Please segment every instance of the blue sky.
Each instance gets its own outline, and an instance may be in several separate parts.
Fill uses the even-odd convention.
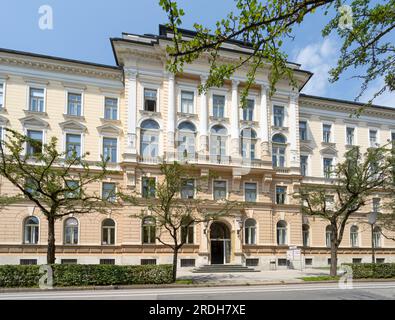
[[[158,4],[160,0],[114,0],[110,1],[98,0],[2,0],[0,15],[0,47],[10,49],[26,51],[113,65],[115,64],[109,38],[121,36],[122,31],[138,34],[150,33],[158,34],[158,24],[166,22],[166,17]],[[321,30],[327,20],[319,12],[305,20],[302,26],[295,30],[295,39],[287,42],[284,48],[289,56],[289,60],[301,63],[303,68],[315,73],[308,86],[304,89],[306,93],[336,98],[353,100],[359,92],[359,83],[355,80],[350,79],[351,73],[347,73],[341,80],[334,84],[327,83],[327,72],[336,61],[339,45],[338,39],[334,36],[323,39],[321,35]],[[198,22],[210,27],[219,19],[225,16],[234,6],[234,0],[180,0],[180,5],[186,12],[183,28],[191,28],[194,22]],[[54,30],[40,30],[38,23],[40,16],[38,12],[41,5],[49,5],[53,8],[54,20]],[[395,95],[387,93],[376,99],[374,103],[395,106]],[[365,100],[379,88],[381,82],[377,81],[366,91]]]

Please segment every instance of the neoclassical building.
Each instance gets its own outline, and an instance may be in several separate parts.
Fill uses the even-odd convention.
[[[211,264],[242,264],[265,270],[275,264],[278,268],[287,266],[289,247],[301,248],[301,255],[295,265],[315,267],[327,266],[330,258],[328,223],[322,219],[302,216],[298,202],[291,195],[303,184],[330,184],[329,168],[341,160],[349,147],[357,144],[363,149],[395,139],[395,109],[379,106],[367,107],[359,118],[348,116],[361,106],[354,102],[307,95],[299,93],[308,81],[314,81],[313,74],[300,68],[298,64],[290,63],[298,87],[292,88],[286,80],[278,82],[276,93],[270,97],[268,93],[268,69],[259,70],[256,81],[248,96],[247,109],[240,108],[240,93],[245,83],[247,70],[242,68],[220,88],[213,88],[199,95],[198,86],[206,81],[209,69],[205,56],[185,67],[182,74],[173,75],[166,72],[166,46],[171,43],[172,34],[161,25],[159,35],[141,35],[127,34],[111,39],[116,67],[10,50],[0,50],[0,134],[4,139],[4,127],[12,128],[44,143],[54,135],[59,139],[59,149],[90,153],[89,159],[96,162],[102,154],[110,157],[112,174],[92,188],[105,195],[115,188],[126,188],[141,193],[140,205],[123,207],[108,215],[96,214],[66,217],[56,223],[57,262],[87,264],[159,264],[171,262],[171,251],[155,240],[155,221],[151,215],[141,220],[132,216],[144,210],[144,197],[153,196],[150,180],[160,178],[158,164],[161,159],[187,161],[194,164],[193,177],[207,176],[211,170],[216,172],[216,177],[206,182],[198,194],[193,193],[194,180],[189,181],[180,196],[206,198],[214,209],[223,198],[247,202],[246,207],[233,217],[193,226],[183,231],[187,241],[180,254],[179,266],[190,267]],[[46,262],[47,225],[45,218],[32,203],[27,202],[2,208],[0,216],[0,264],[42,264]],[[339,254],[340,262],[370,262],[373,241],[378,262],[395,262],[395,242],[384,238],[378,225],[372,231],[365,215],[379,209],[382,195],[378,192],[347,226]],[[251,49],[236,42],[229,42],[221,48],[221,61],[234,62]],[[0,177],[0,193],[11,194],[17,192],[6,179]]]

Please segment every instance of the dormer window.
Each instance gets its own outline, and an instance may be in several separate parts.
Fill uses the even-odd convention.
[[[157,112],[157,90],[155,89],[144,89],[144,110],[147,111],[153,112]]]

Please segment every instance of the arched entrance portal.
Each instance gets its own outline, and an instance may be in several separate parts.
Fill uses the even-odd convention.
[[[228,228],[225,223],[216,221],[211,224],[210,231],[211,253],[211,264],[223,264],[230,263],[231,249],[231,245],[230,232]]]

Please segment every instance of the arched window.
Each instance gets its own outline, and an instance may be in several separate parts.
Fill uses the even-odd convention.
[[[279,168],[285,167],[286,141],[287,143],[285,136],[281,134],[275,134],[272,139],[272,159],[273,167],[281,167]]]
[[[190,122],[186,121],[181,123],[178,127],[178,132],[177,147],[178,155],[179,159],[191,158],[195,158],[195,147],[196,133],[196,129],[195,125]]]
[[[331,247],[332,237],[333,236],[332,233],[332,226],[330,225],[329,224],[326,228],[326,247],[330,248]]]
[[[358,231],[359,231],[357,226],[352,226],[350,229],[350,238],[351,246],[353,247],[357,247],[359,246],[358,237]]]
[[[226,156],[227,152],[227,129],[221,125],[216,125],[211,128],[210,142],[210,155],[215,156]]]
[[[245,244],[252,245],[256,244],[256,221],[253,219],[247,219],[245,222]]]
[[[310,228],[308,224],[303,224],[302,227],[303,243],[303,247],[304,245],[306,247],[310,245]]]
[[[102,244],[105,245],[114,245],[115,243],[115,224],[114,220],[110,219],[105,219],[102,223]]]
[[[37,217],[33,216],[26,218],[24,222],[24,243],[27,244],[36,244],[38,243],[39,235],[39,221]]]
[[[182,241],[186,244],[193,244],[194,242],[194,224],[191,219],[185,218],[182,222],[181,235]]]
[[[373,246],[376,248],[380,248],[381,246],[381,234],[382,232],[380,227],[376,226],[375,226],[373,230]]]
[[[140,154],[145,158],[154,158],[158,157],[159,151],[159,131],[160,127],[156,121],[149,119],[142,122],[141,126],[140,139]]]
[[[282,220],[277,223],[277,241],[278,245],[286,245],[287,243],[287,225],[285,221]]]
[[[78,220],[74,218],[69,218],[65,221],[64,226],[64,243],[67,244],[78,244],[78,233],[79,231]]]
[[[145,217],[142,222],[142,240],[143,244],[155,244],[156,242],[156,222],[155,218],[151,217]]]
[[[245,128],[241,133],[241,144],[242,156],[243,158],[252,159],[250,160],[255,159],[256,151],[256,147],[257,137],[256,133],[253,129],[249,128]]]

